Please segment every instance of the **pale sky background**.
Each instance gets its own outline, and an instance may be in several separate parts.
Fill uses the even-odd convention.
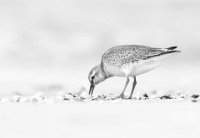
[[[177,45],[182,53],[169,58],[164,61],[163,65],[151,72],[145,74],[138,77],[138,84],[135,92],[150,90],[182,90],[186,91],[199,92],[200,72],[200,1],[196,0],[105,0],[19,0],[0,0],[0,94],[9,94],[15,92],[19,92],[28,94],[37,91],[46,91],[48,94],[48,89],[64,90],[70,92],[77,92],[82,86],[88,89],[89,85],[87,76],[91,68],[100,63],[101,55],[109,48],[116,45],[127,44],[136,44],[147,45],[157,47],[167,47]],[[104,82],[95,88],[95,93],[120,93],[125,83],[125,78],[112,78]]]

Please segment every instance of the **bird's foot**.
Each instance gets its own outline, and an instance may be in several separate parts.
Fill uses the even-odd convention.
[[[132,96],[130,96],[126,99],[132,99]]]
[[[137,98],[135,97],[130,96],[126,99],[130,99],[137,100]]]
[[[120,94],[119,96],[112,98],[112,100],[119,99],[127,99],[124,94]]]

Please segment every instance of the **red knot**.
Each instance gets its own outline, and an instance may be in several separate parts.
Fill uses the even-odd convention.
[[[101,61],[101,63],[93,68],[90,72],[88,77],[91,84],[90,87],[89,94],[92,95],[94,90],[94,87],[98,84],[104,81],[105,79],[116,76],[121,77],[126,77],[126,82],[123,90],[121,94],[117,97],[115,98],[125,98],[124,93],[129,83],[129,79],[131,76],[134,80],[132,87],[131,93],[129,97],[129,99],[131,99],[136,85],[137,84],[136,77],[137,76],[146,72],[150,71],[158,66],[162,60],[169,56],[179,52],[181,51],[175,50],[178,46],[174,46],[167,48],[156,48],[147,46],[137,45],[122,45],[120,46],[113,47],[107,50],[103,55]]]

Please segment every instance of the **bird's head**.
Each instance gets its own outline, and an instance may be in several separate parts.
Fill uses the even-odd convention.
[[[89,94],[92,95],[94,90],[95,86],[100,83],[106,79],[106,75],[104,71],[102,70],[101,65],[98,65],[93,68],[92,69],[89,74],[88,77],[88,78],[90,82],[90,87]]]

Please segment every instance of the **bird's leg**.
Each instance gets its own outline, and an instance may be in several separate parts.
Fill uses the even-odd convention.
[[[124,99],[125,97],[124,98],[124,93],[129,83],[129,77],[126,77],[126,82],[123,90],[121,94],[114,99],[120,98]]]
[[[132,88],[131,93],[129,97],[129,99],[132,99],[132,96],[137,83],[136,76],[134,76],[134,80]]]

